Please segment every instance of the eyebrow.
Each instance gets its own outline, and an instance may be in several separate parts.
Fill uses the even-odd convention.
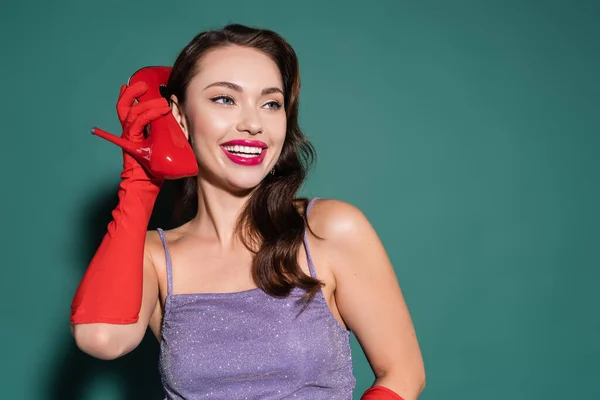
[[[208,89],[208,88],[217,86],[224,87],[231,89],[238,92],[243,92],[243,91],[242,87],[234,83],[225,81],[218,81],[220,82],[215,82],[210,84],[204,88],[204,90]],[[281,93],[283,96],[283,92],[280,88],[274,87],[269,87],[271,88],[266,88],[262,90],[261,94],[264,95],[275,93]]]

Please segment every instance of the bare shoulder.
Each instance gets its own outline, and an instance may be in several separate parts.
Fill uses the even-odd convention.
[[[313,204],[308,216],[308,223],[313,233],[319,237],[335,245],[336,244],[342,246],[352,244],[358,241],[366,235],[372,234],[373,230],[370,222],[361,210],[356,206],[344,201],[336,199],[317,199]]]
[[[314,202],[308,216],[309,231],[317,238],[311,238],[321,256],[321,260],[333,274],[337,289],[347,276],[363,276],[377,269],[392,270],[381,240],[366,216],[357,206],[341,200],[333,199],[319,199]]]
[[[156,257],[157,253],[163,248],[160,236],[157,230],[149,230],[146,232],[145,247],[145,254],[146,258],[152,260]]]
[[[145,247],[146,258],[149,258],[151,261],[164,259],[164,247],[158,230],[149,230],[146,232]],[[168,245],[176,241],[185,235],[188,224],[184,224],[175,228],[167,230],[163,230],[164,238]]]
[[[189,223],[187,223],[171,229],[164,229],[163,232],[166,242],[169,243],[175,241],[179,239],[186,234]],[[162,241],[159,234],[158,229],[154,230],[148,230],[146,234],[146,245],[151,249],[156,248],[154,247],[162,248]]]
[[[161,242],[160,236],[158,232],[158,230],[148,230],[146,233],[146,245],[154,246],[160,244]]]

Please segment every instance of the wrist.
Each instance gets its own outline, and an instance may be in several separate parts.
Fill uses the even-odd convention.
[[[143,166],[136,162],[125,162],[121,174],[121,178],[130,182],[139,182],[150,183],[160,189],[165,179],[153,177],[148,172]]]

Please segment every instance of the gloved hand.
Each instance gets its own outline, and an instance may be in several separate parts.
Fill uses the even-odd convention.
[[[123,167],[118,195],[120,201],[112,213],[113,218],[101,243],[90,263],[75,294],[72,304],[71,319],[73,324],[95,323],[130,324],[137,322],[142,300],[144,248],[148,223],[163,180],[151,177],[141,164],[123,150]],[[149,123],[171,112],[167,102],[163,97],[134,104],[135,99],[145,93],[147,87],[145,83],[139,82],[130,86],[122,85],[117,106],[117,112],[123,129],[122,138],[134,142],[141,142],[144,138],[143,129]]]
[[[154,119],[150,125],[150,129],[155,132],[150,134],[143,140],[133,141],[112,134],[96,127],[92,128],[92,133],[117,145],[126,151],[145,167],[153,177],[159,177],[163,179],[176,179],[193,176],[198,173],[198,167],[196,156],[184,131],[173,115],[169,113],[163,117]],[[163,66],[151,66],[139,69],[129,78],[129,84],[133,87],[142,82],[146,90],[137,99],[142,102],[152,101],[153,105],[159,106],[163,101],[163,93],[161,88],[166,87],[172,68]],[[120,112],[130,104],[125,102],[123,106],[118,108],[120,119],[127,117]]]

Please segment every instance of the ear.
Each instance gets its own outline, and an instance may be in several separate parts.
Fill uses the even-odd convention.
[[[182,105],[181,106],[175,94],[170,96],[171,110],[173,115],[178,123],[184,134],[189,141],[189,133],[187,123]]]

